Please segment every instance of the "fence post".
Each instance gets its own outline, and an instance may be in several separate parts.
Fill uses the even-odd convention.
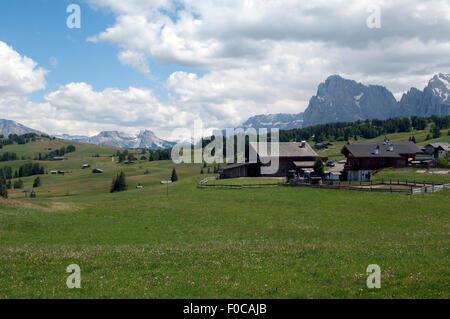
[[[392,177],[390,180],[390,185],[392,185]]]
[[[435,190],[435,184],[433,180],[432,185],[432,192],[436,191]]]
[[[397,185],[401,184],[400,183],[399,178],[397,181]]]
[[[390,188],[390,192],[392,193],[392,185]]]

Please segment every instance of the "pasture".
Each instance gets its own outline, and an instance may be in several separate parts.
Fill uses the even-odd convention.
[[[449,298],[450,191],[415,196],[381,193],[352,192],[318,189],[282,187],[232,190],[224,189],[197,189],[197,182],[210,175],[200,173],[201,165],[175,165],[169,161],[137,161],[132,164],[119,164],[110,158],[117,149],[76,143],[77,152],[67,155],[68,161],[42,163],[48,170],[61,169],[70,172],[64,175],[44,175],[35,199],[25,199],[21,190],[10,191],[10,199],[0,201],[0,298]],[[379,264],[382,272],[382,289],[371,290],[366,287],[366,269],[369,264]],[[81,267],[82,289],[68,289],[66,285],[66,267],[76,263]],[[121,169],[127,174],[128,192],[108,193],[112,178]],[[160,181],[169,179],[173,166],[177,170],[179,181],[169,186],[169,197]],[[26,188],[30,188],[34,177],[23,178]],[[50,146],[33,144],[34,153]],[[92,174],[91,168],[102,168],[104,174]],[[91,169],[82,170],[81,165],[90,163]],[[139,184],[145,187],[141,191],[134,187]],[[20,161],[0,165],[19,165]]]

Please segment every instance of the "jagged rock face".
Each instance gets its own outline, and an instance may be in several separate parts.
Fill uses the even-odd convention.
[[[401,115],[409,117],[414,115],[418,116],[427,117],[434,115],[441,116],[445,116],[450,115],[450,74],[446,75],[441,73],[434,76],[429,82],[427,87],[423,91],[413,88],[405,94],[403,96],[400,102]]]
[[[253,128],[257,129],[264,128],[270,129],[275,128],[283,129],[284,130],[298,128],[303,128],[303,113],[293,114],[285,114],[281,113],[279,114],[257,115],[249,118],[247,121],[242,124],[243,129]]]
[[[43,134],[43,133],[33,129],[27,127],[19,123],[15,122],[11,120],[0,119],[0,134],[4,136],[4,137],[8,137],[10,134],[14,134],[21,135],[29,133],[35,133],[40,135]]]
[[[325,82],[320,84],[316,96],[312,97],[304,115],[304,127],[309,126],[334,122],[349,122],[366,119],[386,119],[395,116],[398,112],[398,105],[392,93],[384,87],[380,86],[366,86],[351,80],[347,80],[337,75],[329,77]]]
[[[163,140],[157,137],[152,131],[147,130],[140,132],[141,133],[137,136],[137,140],[139,141],[139,147],[137,148],[154,149],[163,149],[173,147],[174,143]]]

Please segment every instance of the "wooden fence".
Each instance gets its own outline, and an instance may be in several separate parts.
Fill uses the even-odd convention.
[[[450,189],[450,184],[440,184],[414,181],[408,180],[402,181],[398,179],[396,180],[387,180],[383,179],[366,182],[342,182],[326,184],[316,184],[300,183],[296,184],[284,183],[236,184],[213,184],[209,183],[218,179],[215,177],[207,177],[200,181],[197,186],[199,188],[214,188],[233,189],[256,188],[262,188],[282,186],[293,187],[304,187],[326,189],[347,190],[354,191],[377,192],[402,193],[408,195],[414,195],[441,191],[445,189]],[[402,188],[396,188],[400,186]]]
[[[215,177],[209,177],[200,181],[197,186],[199,188],[213,188],[234,189],[255,188],[260,188],[275,187],[283,185],[283,183],[270,183],[248,184],[221,184],[223,183],[217,184],[209,184],[207,183],[218,179]]]

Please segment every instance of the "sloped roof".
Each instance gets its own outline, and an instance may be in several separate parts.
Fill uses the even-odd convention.
[[[400,158],[404,154],[417,154],[422,152],[420,148],[415,144],[411,142],[391,142],[387,143],[365,142],[359,142],[357,143],[348,144],[344,146],[343,150],[346,148],[354,157],[371,158]],[[374,150],[378,147],[378,154],[374,154]],[[393,151],[388,151],[391,144],[393,147]]]
[[[305,143],[303,148],[302,143],[296,142],[280,142],[276,144],[278,144],[279,150],[279,157],[318,157],[318,155],[311,147],[308,143]],[[260,142],[256,143],[251,141],[250,146],[257,152],[259,156],[264,158],[271,157],[275,157],[272,153],[271,146],[272,143],[268,142]],[[263,150],[267,150],[267,155],[261,155]]]
[[[436,142],[438,143],[431,143],[426,146],[431,146],[436,149],[437,148],[441,148],[446,151],[449,152],[450,150],[450,144],[441,142]]]

